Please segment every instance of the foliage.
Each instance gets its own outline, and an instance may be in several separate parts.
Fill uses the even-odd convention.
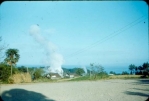
[[[134,73],[137,75],[143,75],[143,77],[144,77],[148,76],[149,78],[149,63],[147,62],[145,63],[143,63],[142,66],[136,66],[131,64],[129,67],[130,71],[131,69],[131,74]],[[132,73],[132,71],[133,71],[133,72]]]
[[[90,63],[91,68],[90,73],[90,78],[92,78],[96,79],[97,75],[105,73],[104,71],[104,67],[102,67],[102,66],[98,64]]]
[[[136,66],[134,64],[130,64],[129,67],[130,72],[131,70],[130,74],[134,74],[135,68]]]
[[[127,75],[130,74],[126,71],[123,71],[122,74],[123,75]]]
[[[103,71],[99,73],[98,74],[97,78],[99,79],[103,79],[109,77],[107,73],[104,71]]]
[[[81,76],[82,76],[83,72],[84,74],[85,72],[83,68],[76,68],[76,72],[75,70],[76,74],[77,74]]]
[[[23,66],[19,67],[18,68],[19,72],[21,72],[26,73],[27,71],[27,67]]]
[[[36,68],[33,74],[34,78],[33,76],[34,81],[35,79],[39,79],[39,78],[43,77],[44,73],[45,73],[43,69],[44,68]]]
[[[10,67],[7,65],[3,63],[0,63],[0,80],[3,82],[8,82],[8,79],[10,75]]]
[[[9,66],[5,63],[0,63],[0,80],[2,80],[4,82],[8,82],[8,78],[9,78],[11,74],[10,70],[11,72],[10,67],[11,66]],[[14,67],[12,67],[12,72],[13,70],[12,74],[14,74],[18,73],[18,69]]]
[[[113,71],[111,71],[108,73],[116,75],[117,74]]]
[[[15,63],[18,62],[18,61],[20,57],[21,56],[17,53],[20,52],[16,49],[8,49],[5,54],[6,54],[6,57],[4,61],[9,65],[17,64]]]
[[[5,63],[11,66],[11,76],[12,74],[12,66],[16,65],[16,61],[17,63],[20,57],[19,53],[18,55],[18,50],[16,49],[8,49],[5,54],[6,54],[6,58],[4,59]]]
[[[148,63],[143,63],[142,68],[143,66],[143,74],[145,78],[148,74],[148,78],[149,76],[149,63],[147,62]]]
[[[70,81],[76,81],[89,80],[97,80],[104,79],[108,79],[109,76],[108,76],[106,72],[103,72],[99,73],[98,76],[97,74],[95,79],[95,76],[91,76],[91,77],[88,75],[79,77],[69,80]]]

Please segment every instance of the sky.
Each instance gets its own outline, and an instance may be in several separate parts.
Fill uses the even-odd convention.
[[[20,58],[17,65],[50,65],[53,60],[61,65],[90,65],[90,63],[94,63],[99,64],[103,66],[127,66],[127,68],[130,64],[141,65],[148,60],[149,55],[148,46],[148,29],[148,6],[146,2],[142,1],[37,1],[4,1],[0,6],[0,35],[2,38],[2,43],[8,44],[7,49],[12,48],[19,50]]]

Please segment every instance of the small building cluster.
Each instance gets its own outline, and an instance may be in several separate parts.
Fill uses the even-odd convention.
[[[80,76],[74,73],[64,73],[62,78],[58,73],[50,73],[45,76],[50,79],[55,79],[68,78],[74,78]]]

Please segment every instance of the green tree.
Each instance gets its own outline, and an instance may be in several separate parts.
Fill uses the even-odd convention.
[[[136,66],[134,64],[130,64],[129,67],[130,72],[131,70],[130,74],[133,74]]]
[[[12,75],[12,66],[17,64],[16,63],[16,61],[17,63],[20,57],[21,56],[17,53],[20,52],[16,49],[8,49],[5,54],[6,54],[6,58],[4,60],[7,64],[11,66],[11,77]]]
[[[41,68],[36,68],[33,74],[34,75],[34,79],[38,79],[42,77],[45,72],[44,72],[43,68],[39,67]]]
[[[142,74],[143,70],[142,72],[143,68],[142,66],[141,66],[138,67],[139,73],[137,74],[142,75],[143,73]]]
[[[96,79],[97,75],[101,77],[102,79],[103,77],[106,73],[104,71],[104,67],[98,64],[94,66],[94,71],[93,69],[94,73],[94,79]]]
[[[149,69],[149,63],[147,62],[148,63],[143,63],[142,67],[143,67],[144,70],[148,71]]]
[[[117,74],[113,71],[111,71],[108,73],[116,75]]]
[[[100,74],[101,78],[105,73],[104,72],[104,66],[103,68],[100,64],[96,64],[92,63],[90,64],[91,68],[90,77],[91,80],[91,73],[92,71],[92,76],[93,76],[95,80],[98,74],[98,77]]]
[[[81,76],[84,72],[85,73],[84,69],[82,68],[77,68],[76,70],[76,74],[77,74]]]
[[[149,77],[149,63],[147,62],[148,63],[143,63],[142,68],[143,66],[143,75],[146,77],[147,74]]]
[[[126,71],[123,71],[122,74],[123,75],[127,75],[130,74]]]
[[[10,75],[10,67],[4,63],[0,63],[0,80],[4,82],[8,82],[8,79]]]
[[[27,67],[23,66],[19,66],[21,67],[18,67],[18,69],[21,73],[22,72],[26,73],[27,71]]]

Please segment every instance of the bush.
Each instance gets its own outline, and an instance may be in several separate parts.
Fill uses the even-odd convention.
[[[123,70],[122,75],[128,75],[130,74],[126,71],[124,71]]]
[[[43,78],[44,70],[41,68],[36,68],[36,69],[33,75],[34,76],[34,80],[37,79],[41,78],[42,76]]]
[[[0,63],[0,80],[3,82],[8,82],[8,78],[9,78],[11,74],[11,70],[10,66],[7,65],[3,63]]]
[[[102,72],[98,74],[97,78],[100,79],[104,79],[109,77],[107,73],[106,72]]]

